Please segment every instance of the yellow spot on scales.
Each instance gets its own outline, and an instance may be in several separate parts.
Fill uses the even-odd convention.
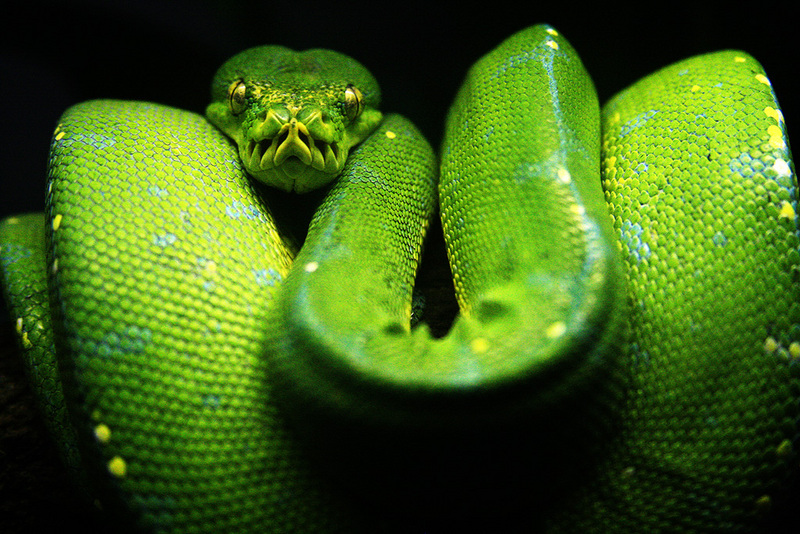
[[[778,347],[778,342],[772,337],[767,337],[764,343],[764,348],[766,352],[771,353],[776,351]]]
[[[767,128],[767,132],[769,136],[769,143],[772,147],[777,148],[785,148],[786,146],[785,142],[783,138],[783,133],[780,127],[776,125],[771,125]]]
[[[56,214],[53,219],[52,223],[52,227],[53,231],[57,231],[60,227],[63,218],[62,214]]]
[[[214,261],[208,260],[205,264],[203,269],[206,275],[212,275],[216,274],[217,270],[217,265]]]
[[[768,78],[762,74],[757,74],[755,77],[756,80],[766,85],[771,85],[771,84]]]
[[[484,353],[488,350],[490,345],[488,339],[481,337],[472,340],[470,345],[473,352],[480,354]]]
[[[396,138],[396,134],[394,132],[390,131],[387,130],[385,133],[386,137],[390,139],[394,139]]]
[[[700,90],[700,86],[696,85],[694,85],[691,87],[691,91],[694,92],[698,92],[696,91]]]
[[[631,466],[624,468],[621,473],[622,478],[630,478],[634,475],[636,471],[634,467]]]
[[[567,327],[565,322],[561,321],[557,321],[548,326],[544,334],[550,339],[554,339],[562,336],[566,331]]]
[[[781,208],[778,217],[787,219],[794,220],[796,214],[794,209],[788,201],[784,201],[781,206]]]
[[[125,476],[127,471],[127,465],[124,459],[119,456],[115,456],[107,463],[108,470],[111,474],[115,476],[120,478]]]
[[[568,185],[571,181],[571,176],[568,170],[563,168],[559,168],[557,172],[558,179],[563,183]]]
[[[763,495],[756,500],[755,505],[756,511],[759,513],[764,513],[768,512],[771,508],[772,502],[771,504],[771,499],[769,495]]]
[[[23,332],[21,338],[22,345],[24,349],[29,349],[33,347],[32,343],[29,339],[28,334],[27,332]]]
[[[305,263],[304,269],[306,272],[311,273],[315,272],[318,268],[319,266],[318,262],[310,262],[306,264]]]
[[[794,359],[800,358],[800,343],[796,342],[792,342],[789,346],[789,355]]]
[[[101,423],[96,426],[94,430],[95,436],[99,443],[105,444],[109,442],[111,437],[111,432],[110,428],[106,425]]]
[[[546,43],[547,46],[554,50],[558,50],[559,49],[559,45],[555,41],[549,40]]]
[[[780,459],[785,459],[791,456],[792,452],[792,445],[790,440],[786,439],[781,442],[776,449],[776,454]]]
[[[549,35],[553,36],[557,36],[559,35],[557,31],[556,30],[552,28],[548,28],[546,31]]]
[[[579,204],[575,203],[572,203],[569,208],[570,210],[573,214],[581,216],[585,214],[585,207]]]
[[[16,319],[16,331],[18,335],[21,335],[23,331],[23,319],[24,318],[20,317]]]
[[[747,60],[744,57],[740,56],[736,56],[734,59],[735,62],[739,63],[743,63]]]
[[[764,113],[769,117],[774,119],[779,123],[783,121],[783,116],[782,112],[778,109],[773,108],[768,106],[764,108]]]

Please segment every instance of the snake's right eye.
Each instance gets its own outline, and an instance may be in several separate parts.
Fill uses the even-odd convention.
[[[364,108],[364,98],[360,90],[351,84],[348,84],[345,91],[344,108],[346,117],[351,121],[355,120],[362,112]]]
[[[233,115],[237,115],[244,111],[246,104],[246,84],[241,80],[235,80],[229,87],[228,92],[229,106]]]

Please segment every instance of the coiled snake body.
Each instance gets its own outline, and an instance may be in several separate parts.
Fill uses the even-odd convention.
[[[324,49],[296,53],[276,46],[247,50],[228,61],[215,76],[207,117],[146,102],[96,101],[73,106],[63,115],[52,140],[47,213],[7,219],[0,228],[0,260],[6,292],[39,401],[78,485],[124,526],[157,532],[409,532],[511,522],[529,532],[747,532],[757,527],[796,463],[800,338],[800,261],[796,181],[780,108],[760,65],[744,52],[728,51],[696,57],[665,68],[618,94],[600,111],[592,83],[570,44],[550,26],[536,26],[515,34],[473,66],[448,116],[440,163],[414,126],[401,116],[379,114],[379,87],[362,65]],[[410,328],[412,290],[426,230],[438,208],[460,313],[446,336],[434,338],[424,323]],[[272,215],[288,197],[271,188],[297,193],[325,188],[300,251]]]

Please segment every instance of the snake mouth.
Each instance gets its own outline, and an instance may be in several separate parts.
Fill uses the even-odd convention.
[[[250,138],[243,148],[242,158],[250,170],[254,172],[271,170],[286,165],[284,170],[291,172],[291,169],[301,169],[305,166],[327,174],[339,173],[343,164],[343,151],[336,141],[328,142],[313,137],[304,124],[294,119],[282,125],[277,135],[258,140]]]

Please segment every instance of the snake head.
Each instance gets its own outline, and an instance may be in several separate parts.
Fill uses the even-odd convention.
[[[376,108],[380,99],[379,88],[371,74],[355,60],[333,51],[317,49],[297,52],[279,46],[263,46],[247,50],[231,58],[217,71],[212,86],[212,102],[205,111],[209,120],[236,143],[241,160],[248,173],[259,181],[283,190],[301,193],[321,187],[334,179],[341,173],[351,148],[367,137],[381,121],[382,115]]]

